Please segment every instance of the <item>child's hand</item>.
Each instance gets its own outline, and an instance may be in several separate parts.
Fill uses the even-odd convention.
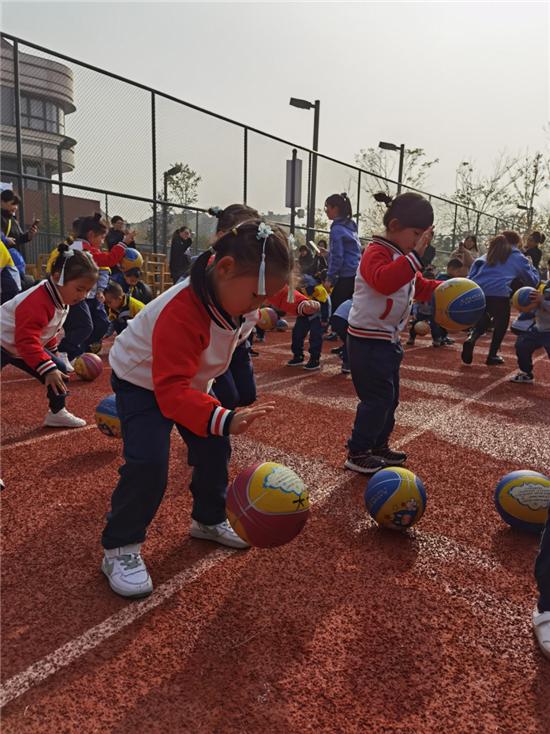
[[[135,230],[130,230],[125,233],[125,234],[123,238],[123,243],[127,246],[131,245],[134,241],[135,237]]]
[[[273,403],[267,403],[253,407],[237,409],[231,421],[229,432],[233,435],[238,435],[245,432],[257,418],[261,418],[273,411],[275,407]]]
[[[416,243],[414,249],[417,254],[422,257],[425,253],[425,252],[433,237],[434,231],[434,227],[432,225],[422,233]]]
[[[536,292],[532,292],[529,296],[530,301],[533,302],[537,303],[539,305],[543,302],[544,298],[542,293],[541,293],[537,291]]]
[[[305,302],[303,307],[302,307],[301,311],[303,315],[312,315],[320,311],[320,303],[316,301],[311,300],[306,302]]]
[[[67,390],[63,373],[59,369],[55,369],[48,373],[45,378],[45,383],[47,387],[51,387],[56,395],[61,395],[67,393]]]

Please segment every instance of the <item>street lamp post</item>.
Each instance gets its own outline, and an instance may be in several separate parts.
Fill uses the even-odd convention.
[[[404,144],[398,145],[400,146],[390,143],[380,141],[378,147],[385,150],[398,151],[400,152],[399,162],[398,183],[397,192],[398,196],[401,193],[402,185],[404,162],[405,148]]]
[[[163,213],[163,247],[166,248],[167,242],[167,225],[168,207],[167,203],[168,199],[168,181],[171,176],[181,172],[182,168],[179,163],[163,173],[163,192],[164,196]]]
[[[306,241],[313,239],[314,235],[315,219],[316,197],[317,165],[317,155],[315,154],[318,150],[319,142],[320,106],[320,100],[316,100],[312,103],[304,99],[290,98],[290,105],[302,109],[314,109],[313,143],[312,148],[314,152],[312,159],[310,189],[308,193],[308,210],[306,226]]]
[[[534,213],[534,207],[530,206],[527,206],[518,204],[517,207],[518,209],[523,210],[528,212],[527,217],[527,229],[529,233],[531,230]]]

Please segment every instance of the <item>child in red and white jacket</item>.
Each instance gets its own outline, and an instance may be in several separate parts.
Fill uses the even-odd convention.
[[[50,409],[43,424],[48,427],[75,428],[85,426],[85,421],[69,413],[65,408],[67,371],[64,361],[58,357],[57,336],[65,321],[70,307],[82,302],[90,289],[94,287],[98,277],[98,269],[91,257],[82,252],[70,251],[67,244],[61,244],[49,278],[19,294],[3,305],[0,310],[1,340],[1,367],[11,364],[33,376],[46,385]]]
[[[231,228],[194,262],[190,278],[173,286],[143,308],[116,340],[111,350],[112,383],[122,430],[125,463],[119,471],[120,479],[112,495],[111,508],[102,538],[104,553],[102,568],[113,591],[125,597],[145,596],[153,590],[152,582],[141,555],[141,544],[162,500],[167,483],[170,436],[174,424],[188,447],[188,463],[194,468],[190,487],[193,498],[191,536],[237,548],[248,546],[233,530],[226,519],[225,504],[231,448],[229,436],[244,433],[255,420],[269,414],[275,406],[268,404],[233,409],[225,408],[211,392],[213,381],[227,370],[237,345],[248,336],[256,320],[258,307],[265,301],[274,298],[286,287],[292,265],[286,237],[280,230],[273,230],[257,218]],[[308,311],[307,301],[297,307],[304,313]]]
[[[348,442],[349,453],[344,467],[365,474],[372,474],[388,465],[400,465],[406,461],[406,453],[390,450],[388,442],[395,423],[395,412],[399,399],[399,369],[403,354],[399,336],[409,320],[413,299],[428,301],[440,281],[426,279],[421,275],[423,255],[433,236],[433,210],[429,201],[414,193],[405,193],[393,199],[385,194],[376,194],[376,200],[385,202],[388,208],[383,220],[386,229],[383,236],[374,237],[363,254],[356,277],[353,301],[349,317],[348,338],[349,362],[355,388],[360,400],[351,437]]]

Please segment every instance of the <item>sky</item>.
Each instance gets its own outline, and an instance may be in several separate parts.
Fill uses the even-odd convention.
[[[425,187],[436,194],[453,192],[456,166],[470,159],[481,172],[489,173],[500,153],[548,152],[549,86],[549,4],[541,2],[409,3],[60,3],[19,1],[2,3],[1,30],[154,87],[182,99],[302,145],[311,146],[313,113],[288,106],[290,96],[321,100],[320,151],[349,163],[361,149],[377,145],[380,140],[424,148],[429,158],[440,158]],[[102,82],[88,72],[75,76],[75,98],[81,120],[67,118],[68,131],[79,141],[76,149],[80,176],[92,183],[138,194],[150,188],[148,94]],[[203,177],[199,203],[228,203],[242,183],[242,132],[162,100],[158,108],[159,166],[168,166],[177,159],[189,162]],[[253,136],[249,143],[249,202],[284,210],[284,161],[291,149]],[[346,172],[323,163],[318,177],[322,196],[345,185]]]

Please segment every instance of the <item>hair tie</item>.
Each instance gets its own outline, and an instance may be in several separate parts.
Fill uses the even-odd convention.
[[[75,253],[73,249],[66,250],[62,253],[63,259],[63,263],[58,283],[59,286],[63,286],[65,282],[64,279],[65,271],[65,267],[68,259],[74,256]]]

